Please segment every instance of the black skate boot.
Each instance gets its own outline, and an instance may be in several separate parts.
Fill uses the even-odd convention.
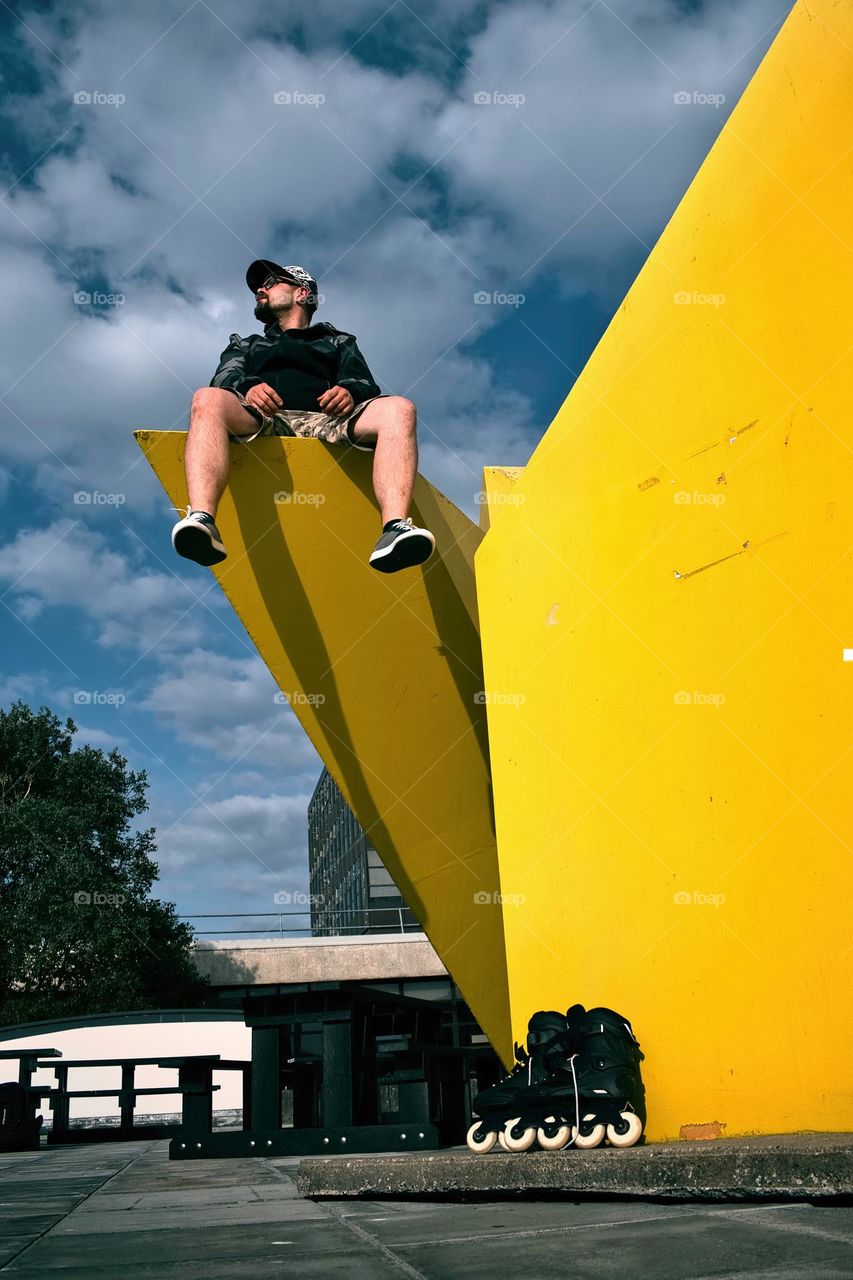
[[[634,1145],[641,1139],[646,1121],[645,1092],[640,1073],[640,1063],[644,1057],[629,1021],[612,1010],[598,1007],[586,1012],[581,1004],[569,1009],[566,1016],[569,1033],[576,1055],[572,1062],[577,1088],[579,1122],[573,1128],[573,1144],[580,1148],[593,1148],[607,1139],[611,1146],[626,1147]]]
[[[526,1150],[536,1139],[538,1119],[542,1116],[542,1108],[530,1103],[542,1095],[547,1110],[548,1088],[560,1080],[560,1072],[565,1069],[567,1053],[567,1027],[565,1015],[555,1011],[539,1011],[529,1020],[526,1050],[515,1044],[516,1065],[503,1081],[478,1093],[473,1101],[473,1111],[482,1118],[474,1122],[468,1131],[467,1142],[470,1149],[482,1153],[491,1151],[497,1140],[505,1150]],[[531,1124],[531,1113],[537,1122]]]

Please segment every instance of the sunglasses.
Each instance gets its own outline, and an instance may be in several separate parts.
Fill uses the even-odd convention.
[[[288,283],[301,287],[300,283],[286,276],[270,273],[262,282],[259,288],[268,289],[277,283]]]

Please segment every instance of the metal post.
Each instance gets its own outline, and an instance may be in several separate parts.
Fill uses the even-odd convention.
[[[121,1066],[121,1091],[119,1095],[120,1113],[120,1129],[132,1131],[134,1124],[135,1098],[134,1086],[135,1082],[135,1062],[123,1062]]]

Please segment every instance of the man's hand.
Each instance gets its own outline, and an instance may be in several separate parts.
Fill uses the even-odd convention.
[[[246,401],[253,407],[270,417],[279,409],[283,407],[283,401],[269,384],[261,383],[249,388],[245,395]]]
[[[355,403],[352,394],[344,387],[337,385],[327,390],[318,397],[318,403],[322,412],[336,416],[341,416],[349,413],[354,407]]]

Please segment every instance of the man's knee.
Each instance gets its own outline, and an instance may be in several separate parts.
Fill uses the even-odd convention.
[[[218,423],[229,429],[246,429],[254,423],[254,419],[242,406],[234,393],[224,388],[205,386],[197,389],[192,396],[190,415],[190,425],[203,422]]]
[[[229,400],[234,398],[232,393],[222,388],[206,386],[197,389],[193,394],[190,408],[195,411],[211,408],[215,406],[225,406]]]
[[[385,422],[400,428],[414,432],[416,428],[416,422],[417,414],[416,407],[410,399],[402,396],[386,396],[376,402],[380,406],[385,405],[383,416]]]

